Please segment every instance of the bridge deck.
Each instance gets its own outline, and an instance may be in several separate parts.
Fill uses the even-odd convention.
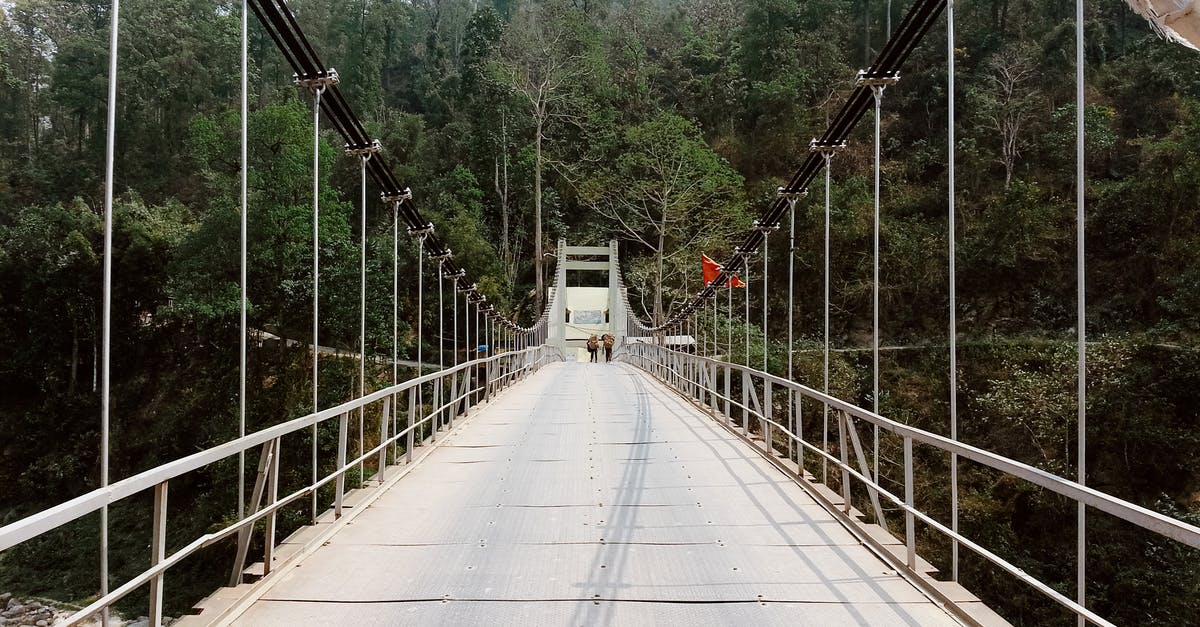
[[[238,620],[246,625],[545,624],[567,625],[710,624],[803,625],[808,624],[933,625],[958,623],[862,546],[803,490],[709,418],[638,371],[622,365],[568,363],[551,366],[501,396],[315,552],[281,575]]]

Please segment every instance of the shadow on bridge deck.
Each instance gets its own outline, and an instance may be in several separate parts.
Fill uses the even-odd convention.
[[[798,486],[711,419],[640,372],[624,365],[566,363],[548,367],[498,398],[448,438],[404,478],[307,557],[261,584],[256,601],[234,622],[247,625],[492,624],[578,625],[695,624],[784,624],[935,625],[958,622],[872,554]]]

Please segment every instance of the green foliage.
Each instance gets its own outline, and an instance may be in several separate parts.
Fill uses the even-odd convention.
[[[298,0],[289,3],[317,50],[344,77],[340,90],[386,149],[389,162],[490,301],[524,324],[536,317],[535,244],[620,242],[628,281],[648,314],[666,316],[698,287],[697,252],[725,257],[801,158],[884,40],[883,3],[781,0],[658,2],[396,2],[389,0]],[[122,477],[236,433],[240,237],[238,73],[239,2],[132,0],[123,3],[114,225],[114,475]],[[1192,347],[1200,328],[1200,80],[1193,51],[1161,42],[1117,0],[1087,4],[1088,333],[1104,340],[1089,347],[1091,484],[1185,520],[1195,518],[1198,362]],[[1065,4],[995,2],[963,5],[958,13],[957,244],[962,434],[973,443],[1062,474],[1073,471],[1074,217],[1074,15]],[[0,480],[13,488],[0,499],[0,515],[8,520],[95,486],[98,401],[92,383],[98,336],[108,3],[95,0],[16,0],[0,7],[0,324]],[[890,416],[946,432],[946,156],[944,34],[934,27],[883,101],[882,342],[908,346],[884,357],[882,408]],[[294,90],[288,65],[251,18],[249,153],[249,319],[251,328],[306,342],[312,330],[312,95]],[[357,161],[344,157],[333,132],[320,140],[321,344],[358,351],[360,245],[366,242],[367,354],[416,356],[416,247],[370,187],[363,230]],[[831,194],[832,394],[870,404],[871,228],[871,134],[863,127],[834,162]],[[1195,615],[1195,553],[1099,519],[1091,561],[1093,605],[1123,624],[1179,624]],[[973,468],[962,475],[964,530],[1030,572],[1071,592],[1071,551],[1057,548],[1070,508],[1038,491]],[[810,387],[822,385],[823,184],[797,206],[794,251],[771,237],[767,302],[756,279],[749,294],[754,324],[769,312],[768,368],[783,373],[789,361],[782,337],[789,260],[797,268],[793,373]],[[4,555],[1,585],[78,600],[94,593],[94,549],[71,549],[60,534]],[[268,343],[250,349],[250,428],[262,428],[311,409],[305,349]],[[233,507],[230,461],[171,487],[197,514],[177,532],[184,541],[230,517]],[[1058,611],[1004,574],[968,562],[963,579],[1019,624],[1058,622]],[[168,589],[179,609],[221,580],[221,548],[184,568]],[[114,548],[119,573],[144,564],[143,502],[114,513],[114,525],[140,539]],[[353,362],[322,358],[321,402],[344,400],[357,389]],[[761,329],[728,320],[722,303],[716,336],[732,332],[734,361],[762,359]],[[434,355],[433,269],[426,263],[425,355]],[[31,567],[40,554],[65,567],[56,575]],[[923,537],[924,549],[944,566],[946,547]],[[929,473],[946,473],[946,459],[917,458]],[[948,507],[946,491],[927,485],[922,496]],[[392,280],[400,292],[393,339]],[[92,539],[90,523],[63,532]],[[332,435],[322,431],[317,444],[328,454]],[[544,223],[535,241],[535,207]],[[712,328],[708,311],[696,328]],[[739,290],[733,320],[742,320]]]

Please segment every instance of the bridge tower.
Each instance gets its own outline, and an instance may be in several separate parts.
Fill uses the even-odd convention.
[[[556,279],[547,296],[552,304],[548,343],[561,349],[568,355],[571,349],[583,347],[590,334],[612,333],[619,342],[628,335],[628,319],[620,289],[618,244],[614,239],[606,246],[568,246],[565,240],[558,240],[559,260],[556,269]],[[567,271],[607,272],[607,287],[581,285],[569,286],[567,282]],[[561,287],[561,299],[555,292]]]

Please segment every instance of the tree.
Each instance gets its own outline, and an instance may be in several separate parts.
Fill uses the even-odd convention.
[[[670,291],[671,303],[664,302],[664,293],[671,276],[680,276],[691,263],[693,273],[697,250],[704,248],[725,248],[732,236],[746,228],[748,221],[742,191],[743,179],[704,142],[699,129],[686,119],[670,113],[661,113],[645,123],[626,129],[620,155],[612,165],[583,185],[582,196],[591,207],[615,223],[614,230],[651,252],[651,257],[632,273],[631,280],[643,293],[653,292],[653,319],[660,324],[672,308],[687,295],[678,284]]]
[[[997,54],[985,65],[983,86],[974,92],[980,115],[986,127],[995,132],[1000,144],[998,162],[1004,167],[1006,188],[1011,184],[1017,161],[1028,141],[1029,128],[1037,117],[1041,98],[1036,86],[1037,66],[1030,51],[1024,48],[1012,47]]]
[[[501,41],[501,53],[493,67],[500,81],[510,87],[526,104],[534,126],[534,231],[535,311],[541,311],[544,296],[543,247],[543,172],[546,161],[543,149],[549,126],[556,121],[576,122],[577,117],[571,103],[575,95],[573,91],[589,79],[592,71],[588,58],[588,44],[580,31],[582,17],[577,11],[554,3],[543,5],[528,5],[520,8]]]

